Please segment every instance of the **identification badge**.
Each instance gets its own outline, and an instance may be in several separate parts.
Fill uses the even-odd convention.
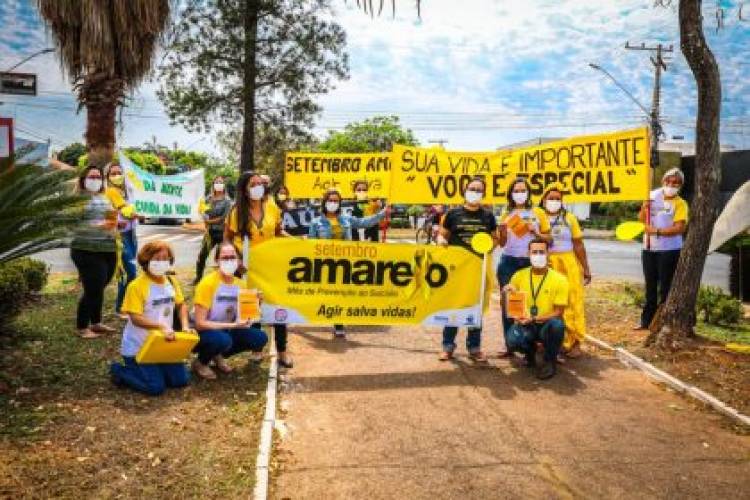
[[[530,307],[530,311],[531,317],[536,317],[538,314],[538,307],[535,305],[534,305]]]

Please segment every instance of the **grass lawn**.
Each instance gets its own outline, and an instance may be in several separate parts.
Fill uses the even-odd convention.
[[[108,374],[108,364],[119,357],[120,333],[88,341],[75,336],[74,321],[78,292],[74,290],[75,277],[71,275],[54,275],[39,300],[29,305],[12,326],[11,333],[0,337],[0,498],[52,497],[141,498],[148,496],[179,498],[231,498],[250,495],[253,487],[258,434],[264,408],[267,362],[260,366],[249,364],[243,355],[230,359],[236,371],[215,381],[194,381],[183,390],[170,390],[162,396],[153,398],[111,385]],[[124,323],[113,315],[114,286],[109,286],[105,308],[107,324],[120,327]],[[179,273],[181,284],[189,283],[188,273]],[[192,287],[183,286],[187,296],[192,297]]]
[[[640,310],[632,301],[637,285],[619,282],[595,282],[587,289],[586,304],[588,330],[590,334],[615,346],[625,348],[684,381],[703,389],[746,415],[750,413],[750,355],[727,351],[723,345],[728,342],[750,344],[750,323],[746,319],[738,325],[722,326],[711,325],[700,322],[696,328],[697,336],[678,352],[666,352],[644,347],[643,343],[649,332],[631,330],[639,318]]]

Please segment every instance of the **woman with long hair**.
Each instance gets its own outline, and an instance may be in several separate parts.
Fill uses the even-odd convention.
[[[136,260],[138,249],[136,230],[138,220],[133,205],[128,203],[122,167],[118,163],[112,162],[106,170],[107,178],[107,185],[105,193],[110,202],[117,211],[117,227],[121,244],[120,262],[123,273],[118,281],[118,287],[115,305],[115,312],[122,317],[121,312],[121,307],[127,285],[136,278],[137,269]]]
[[[243,252],[243,242],[247,238],[250,248],[272,238],[283,236],[281,213],[275,203],[269,202],[269,192],[261,176],[255,172],[244,172],[239,179],[237,185],[236,201],[227,218],[224,230],[224,240],[232,242],[239,252]],[[274,335],[277,353],[278,364],[283,367],[291,368],[293,363],[287,352],[287,324],[274,324]]]

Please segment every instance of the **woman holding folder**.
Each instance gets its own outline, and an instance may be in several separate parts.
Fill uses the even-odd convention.
[[[216,374],[209,364],[212,360],[217,369],[224,374],[232,371],[225,358],[248,350],[260,355],[268,339],[266,335],[260,328],[251,326],[258,318],[254,315],[246,319],[240,312],[240,300],[242,281],[234,275],[239,267],[241,259],[233,244],[226,242],[217,246],[215,258],[219,269],[202,278],[195,290],[194,304],[195,308],[195,325],[201,339],[194,350],[198,354],[191,367],[203,379],[216,379]]]

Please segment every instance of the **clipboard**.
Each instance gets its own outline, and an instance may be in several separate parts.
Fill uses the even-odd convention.
[[[175,341],[166,341],[164,332],[160,330],[150,330],[148,336],[136,356],[136,362],[140,364],[175,363],[181,362],[189,356],[193,349],[200,339],[198,334],[191,332],[175,332]]]

